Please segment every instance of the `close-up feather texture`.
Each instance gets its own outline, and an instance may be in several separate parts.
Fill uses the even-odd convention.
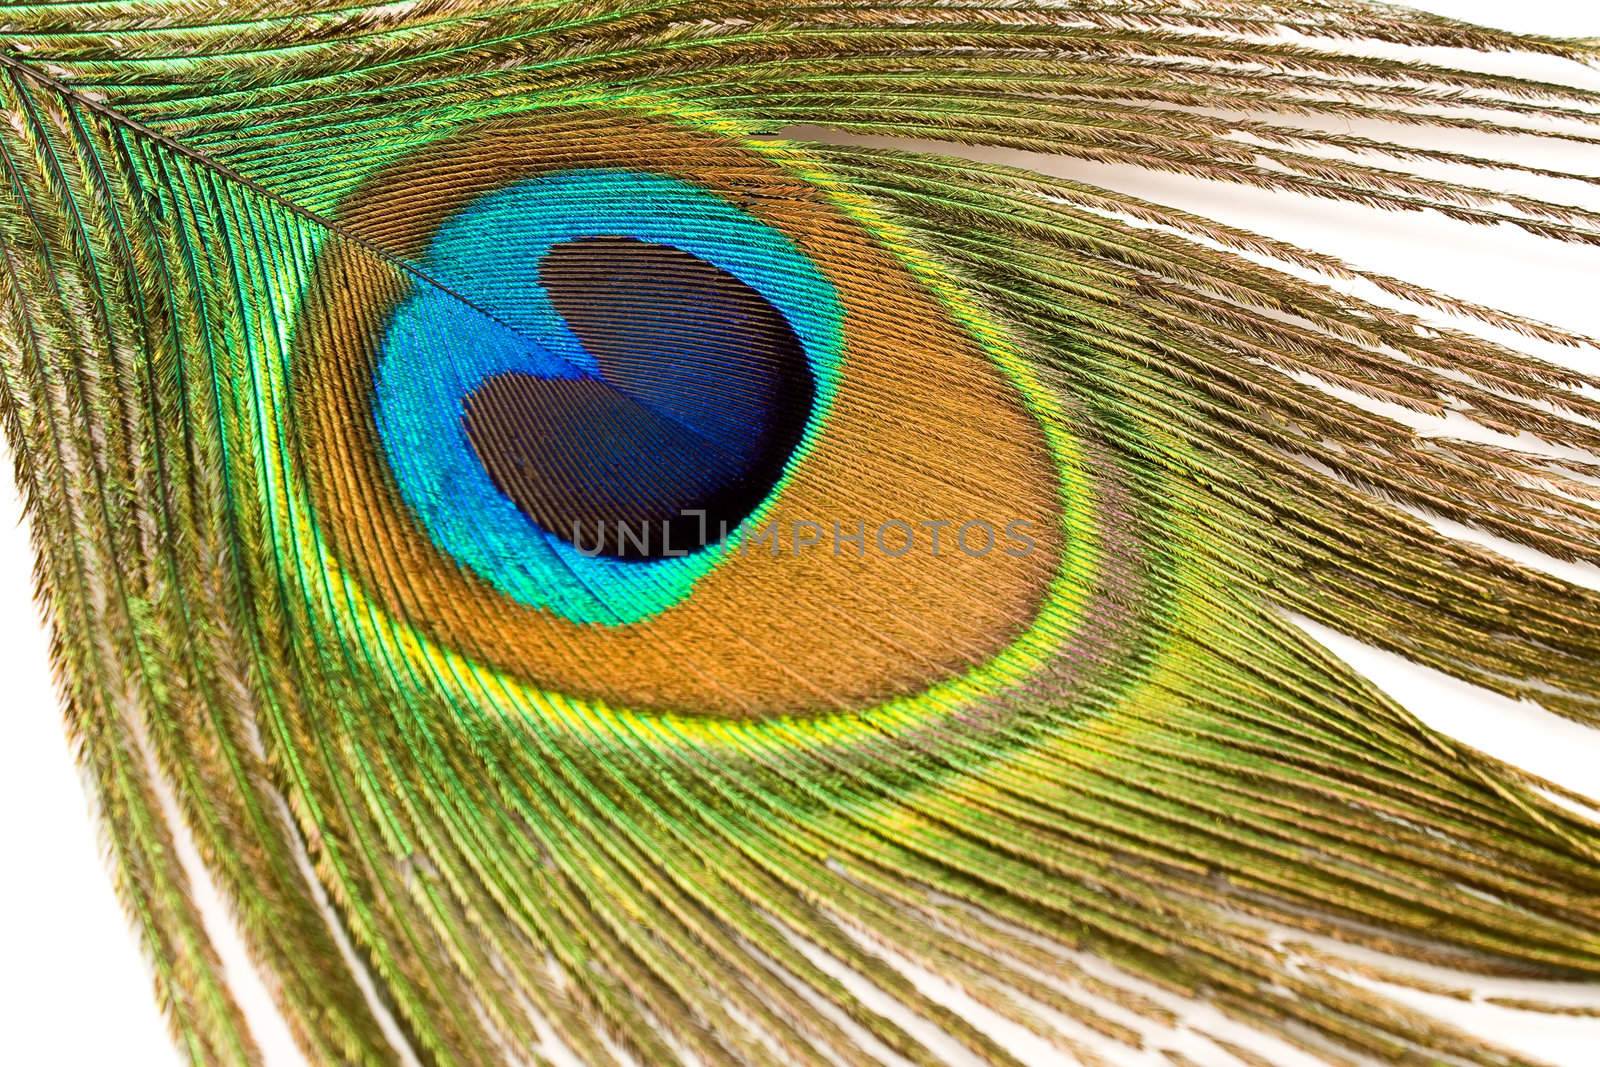
[[[1439,60],[1441,55],[1522,54],[1581,71],[1600,64],[1600,41],[1518,35],[1361,0],[695,0],[248,0],[0,3],[0,406],[37,552],[36,578],[71,736],[90,780],[123,901],[180,1054],[198,1064],[263,1062],[197,896],[194,853],[309,1063],[764,1065],[1074,1062],[1532,1064],[1536,1058],[1414,1007],[1395,987],[1472,1001],[1475,981],[1600,988],[1600,816],[1583,796],[1426,725],[1311,636],[1320,627],[1590,728],[1600,726],[1600,594],[1524,560],[1600,565],[1600,364],[1593,339],[1092,181],[1107,164],[1600,246],[1600,211],[1495,185],[1504,176],[1600,186],[1600,174],[1541,165],[1520,144],[1600,147],[1600,91]],[[1418,434],[1404,414],[1468,419],[1482,434]],[[1498,1000],[1532,1014],[1600,1015],[1552,996]]]

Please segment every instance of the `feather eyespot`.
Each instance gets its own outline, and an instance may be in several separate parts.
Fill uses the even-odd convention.
[[[346,226],[375,238],[400,217],[423,279],[386,278],[375,300],[342,304],[325,320],[315,292],[349,289],[341,274],[369,268],[338,243],[326,248],[303,318],[296,368],[313,500],[339,556],[390,609],[452,647],[556,692],[626,707],[740,717],[865,711],[988,665],[1039,621],[1062,561],[1064,472],[1020,385],[862,220],[805,184],[778,158],[653,117],[587,116],[592,145],[581,168],[539,137],[539,120],[471,129],[387,168],[345,204]],[[1025,529],[1027,553],[957,551],[957,539],[998,538]],[[880,628],[876,652],[841,660],[834,651],[869,618]],[[645,657],[666,646],[685,661],[669,672]],[[924,552],[902,551],[901,528],[924,540]],[[793,531],[828,542],[794,547]],[[768,190],[759,207],[733,196]],[[906,388],[912,371],[937,388]],[[463,189],[458,174],[493,175]]]

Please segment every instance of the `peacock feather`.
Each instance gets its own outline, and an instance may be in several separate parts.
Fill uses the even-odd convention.
[[[1600,144],[1600,93],[1387,55],[1393,47],[1527,53],[1593,63],[1600,44],[1506,34],[1354,0],[693,0],[440,0],[368,5],[341,0],[12,0],[0,7],[0,401],[30,515],[69,726],[91,771],[125,901],[178,1043],[198,1063],[260,1060],[195,897],[191,843],[312,1063],[1016,1064],[1000,1029],[1031,1034],[1065,1063],[1206,1048],[1207,1063],[1526,1063],[1374,986],[1447,971],[1584,983],[1600,977],[1600,826],[1566,792],[1427,727],[1309,637],[1304,619],[1582,723],[1600,724],[1600,595],[1441,531],[1451,523],[1562,561],[1600,563],[1600,380],[1520,353],[1507,336],[1582,348],[1583,338],[1073,178],[1044,157],[1135,166],[1600,244],[1600,214],[1487,187],[1492,175],[1553,176],[1527,161],[1428,147],[1433,129]],[[1453,412],[1492,434],[1422,437],[1399,415]]]

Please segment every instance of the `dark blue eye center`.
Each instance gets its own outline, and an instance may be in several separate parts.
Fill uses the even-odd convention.
[[[555,245],[539,262],[538,279],[555,309],[598,366],[598,375],[549,379],[515,371],[489,376],[464,399],[464,421],[469,441],[497,488],[539,526],[588,553],[637,561],[695,552],[737,526],[769,494],[803,435],[815,398],[815,384],[800,341],[784,316],[753,288],[706,261],[674,247],[625,237],[589,237]]]

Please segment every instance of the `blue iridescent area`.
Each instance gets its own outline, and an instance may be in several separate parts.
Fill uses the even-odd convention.
[[[619,237],[677,248],[725,272],[759,294],[789,323],[815,382],[815,399],[791,468],[825,419],[837,382],[842,341],[841,310],[831,283],[786,237],[713,192],[663,176],[615,170],[570,170],[518,183],[485,195],[441,225],[420,266],[445,289],[419,282],[395,307],[381,342],[373,404],[377,428],[401,495],[438,547],[512,599],[582,623],[625,624],[646,618],[678,602],[729,548],[730,540],[678,558],[631,560],[590,556],[561,532],[542,528],[495,484],[469,437],[463,415],[469,398],[491,379],[520,374],[540,379],[595,379],[601,370],[538,281],[541,263],[554,247],[591,238]],[[718,436],[738,433],[707,415],[707,427]],[[786,478],[778,478],[761,508],[782,490]],[[597,447],[593,440],[572,442],[575,448]],[[460,293],[486,315],[444,289]]]

